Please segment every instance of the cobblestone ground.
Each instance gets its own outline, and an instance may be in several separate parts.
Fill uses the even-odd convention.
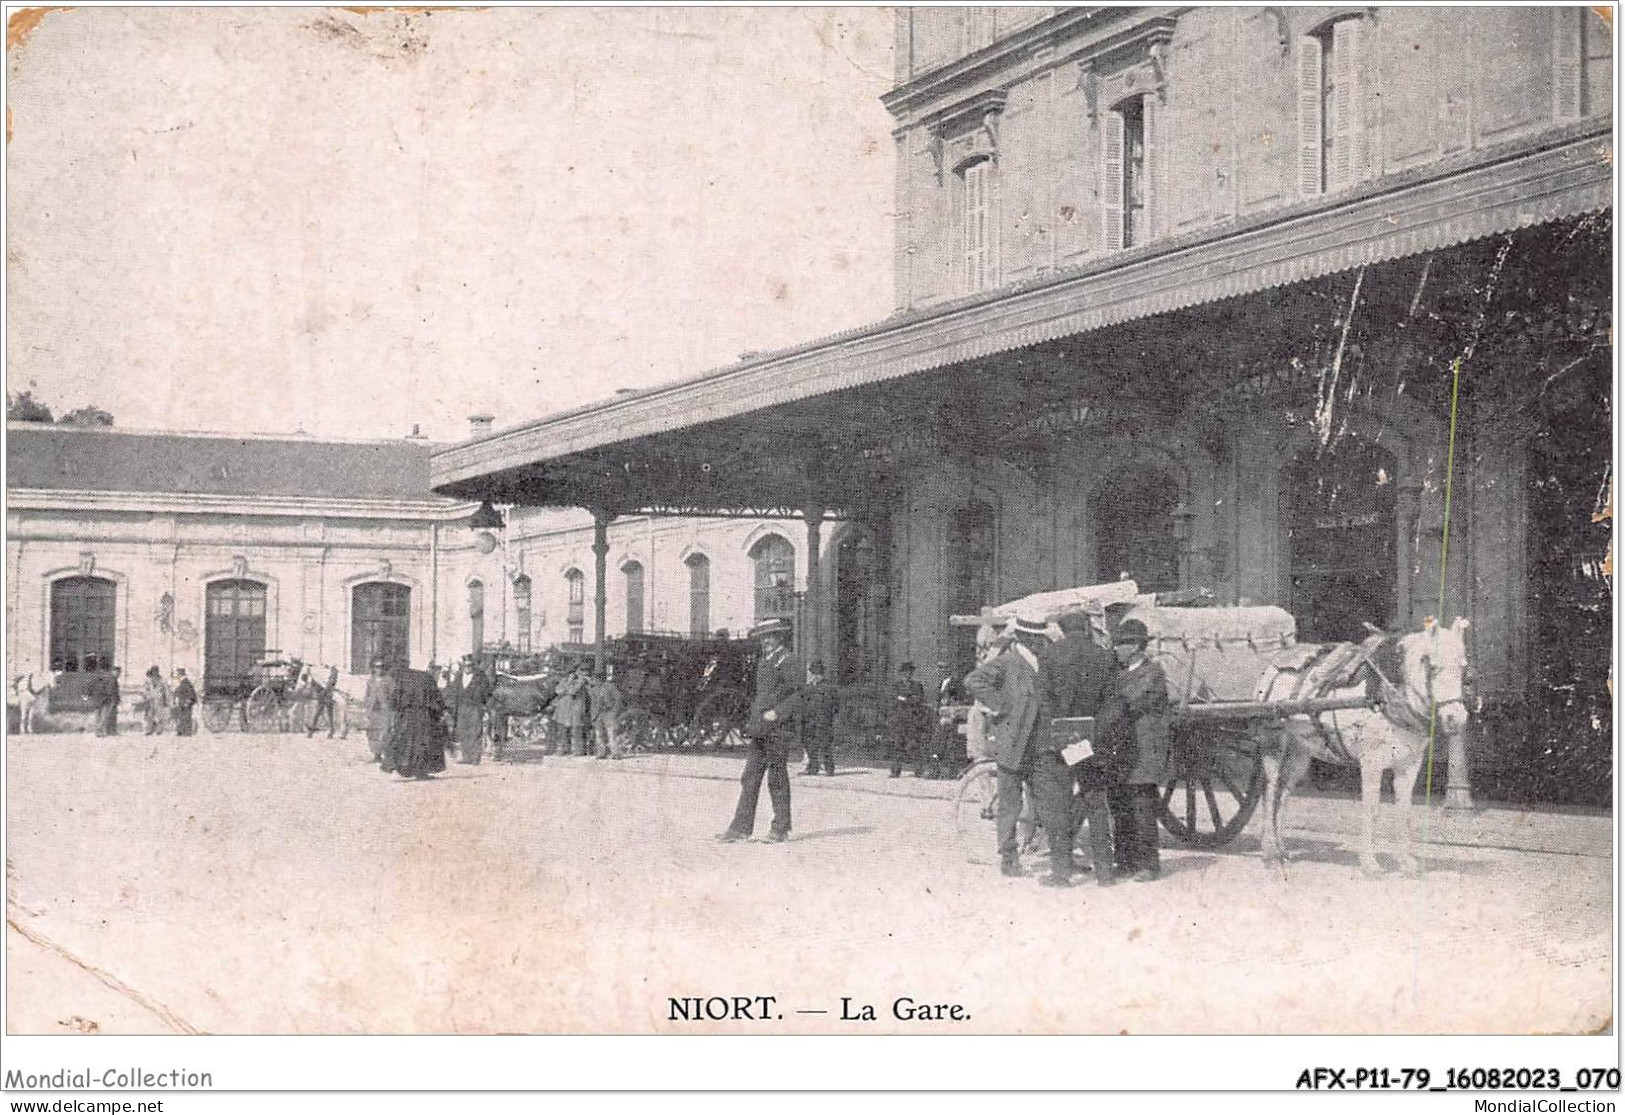
[[[1497,812],[1436,817],[1424,877],[1365,879],[1345,844],[1356,817],[1349,802],[1307,800],[1289,822],[1302,858],[1283,874],[1262,867],[1251,832],[1223,852],[1165,849],[1166,876],[1157,883],[1050,890],[969,862],[955,832],[948,785],[856,772],[831,779],[795,777],[795,839],[786,844],[716,845],[737,793],[738,757],[641,756],[618,764],[578,758],[459,767],[430,782],[401,782],[368,763],[363,742],[244,735],[104,739],[64,734],[9,739],[8,1026],[14,1032],[404,1033],[579,1032],[1515,1032],[1588,1030],[1608,1023],[1613,869],[1609,817]],[[783,1020],[696,1025],[669,1021],[669,996],[775,995]],[[891,1017],[896,998],[964,1004],[971,1020],[920,1025]],[[875,1023],[840,1023],[842,996],[877,1006]]]

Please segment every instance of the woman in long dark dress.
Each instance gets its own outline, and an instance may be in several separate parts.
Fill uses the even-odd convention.
[[[407,778],[422,779],[446,769],[444,752],[447,744],[442,697],[432,677],[427,672],[403,669],[397,675],[393,701],[394,711],[389,738],[381,767],[387,772],[396,772]]]

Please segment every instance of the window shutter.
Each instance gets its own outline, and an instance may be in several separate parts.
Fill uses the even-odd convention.
[[[1298,76],[1298,128],[1299,148],[1298,165],[1300,193],[1305,196],[1319,195],[1323,188],[1321,169],[1322,152],[1321,101],[1322,71],[1322,46],[1320,40],[1311,36],[1300,38]]]
[[[1144,211],[1142,219],[1144,226],[1144,240],[1154,239],[1160,227],[1164,192],[1160,181],[1162,162],[1160,157],[1161,137],[1161,122],[1155,96],[1141,97],[1144,156],[1143,168],[1144,178]]]
[[[1346,188],[1363,174],[1364,99],[1360,85],[1361,58],[1364,33],[1364,22],[1356,18],[1340,20],[1333,27],[1333,67],[1334,103],[1332,107],[1333,128],[1329,190]]]
[[[1105,114],[1103,131],[1102,184],[1104,245],[1107,251],[1121,249],[1123,242],[1124,178],[1124,120],[1120,113],[1113,111]]]
[[[1553,82],[1554,98],[1554,118],[1558,121],[1570,121],[1579,119],[1582,113],[1583,56],[1582,27],[1585,10],[1577,7],[1558,7],[1551,10],[1555,21]]]

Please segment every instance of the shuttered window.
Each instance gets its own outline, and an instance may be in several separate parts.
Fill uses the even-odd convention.
[[[1106,115],[1104,126],[1102,170],[1102,193],[1105,211],[1103,224],[1106,249],[1113,250],[1142,244],[1152,239],[1154,218],[1157,206],[1157,117],[1154,97],[1140,96],[1127,99]]]
[[[1299,40],[1298,77],[1299,187],[1305,197],[1343,189],[1363,178],[1366,159],[1365,99],[1362,88],[1365,26],[1362,18],[1342,18]]]
[[[1566,6],[1552,9],[1554,24],[1553,85],[1553,116],[1559,122],[1571,121],[1602,111],[1610,105],[1612,96],[1612,41],[1608,30],[1593,12],[1584,7]]]
[[[966,167],[963,172],[963,194],[962,217],[965,291],[974,292],[986,289],[994,284],[991,216],[992,212],[993,166],[991,160],[984,159]]]

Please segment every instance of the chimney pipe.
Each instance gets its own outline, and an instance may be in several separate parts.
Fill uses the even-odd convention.
[[[477,438],[491,432],[494,425],[494,416],[482,413],[468,416],[470,437]]]

